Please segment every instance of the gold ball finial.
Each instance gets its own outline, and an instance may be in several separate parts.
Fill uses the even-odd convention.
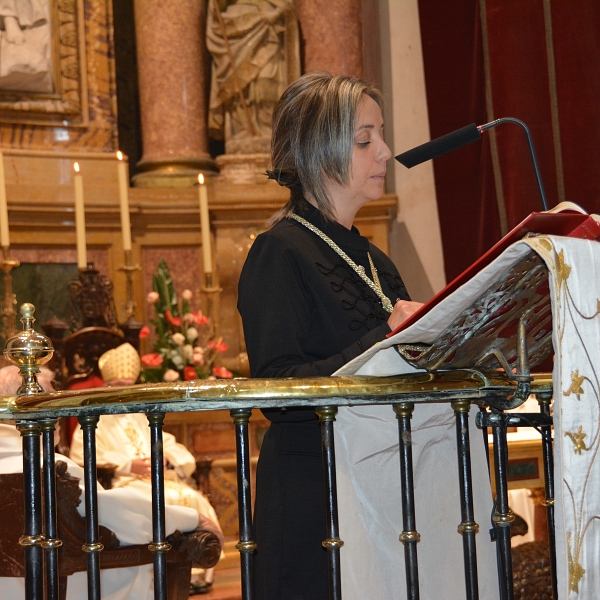
[[[17,391],[17,395],[32,395],[43,391],[37,380],[36,374],[39,372],[39,368],[50,360],[53,354],[53,347],[49,338],[33,329],[35,307],[31,303],[26,303],[21,306],[20,311],[22,315],[23,331],[18,333],[7,341],[4,352],[5,357],[13,364],[19,367],[20,373],[24,384]]]

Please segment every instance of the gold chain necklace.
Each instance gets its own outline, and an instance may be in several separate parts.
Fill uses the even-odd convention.
[[[390,300],[384,293],[381,286],[376,268],[368,251],[367,254],[373,279],[372,281],[366,274],[364,267],[355,263],[334,241],[318,228],[303,218],[293,213],[289,216],[296,220],[318,236],[330,246],[363,280],[376,294],[379,298],[383,307],[387,312],[392,313],[393,306]]]

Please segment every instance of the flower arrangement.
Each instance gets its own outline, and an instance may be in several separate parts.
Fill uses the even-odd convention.
[[[147,301],[155,306],[155,319],[150,321],[154,326],[157,339],[153,347],[154,352],[141,356],[142,367],[141,382],[171,382],[179,380],[189,381],[199,379],[232,378],[232,373],[223,367],[215,364],[219,354],[227,350],[227,346],[221,338],[210,338],[211,329],[209,319],[199,311],[192,311],[191,302],[193,295],[191,291],[187,289],[182,292],[180,306],[169,269],[165,261],[161,260],[153,279],[153,291],[148,294]],[[151,331],[146,325],[140,332],[140,338],[146,338]]]

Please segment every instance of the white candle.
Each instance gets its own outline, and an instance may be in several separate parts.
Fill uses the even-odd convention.
[[[204,175],[198,174],[199,190],[200,220],[204,273],[208,274],[212,273],[212,261],[211,248],[210,227],[208,207],[208,198],[206,185],[204,185]]]
[[[0,151],[0,245],[3,247],[9,247],[10,245],[8,221],[8,212],[6,195],[4,165],[3,155]]]
[[[118,150],[117,154],[118,162],[118,175],[120,202],[121,230],[122,228],[123,249],[130,252],[132,248],[131,237],[131,232],[129,206],[128,195],[129,184],[128,169],[128,164],[124,159],[122,152]]]
[[[75,198],[75,214],[76,234],[77,260],[78,268],[83,269],[87,268],[86,240],[85,231],[85,219],[83,189],[83,181],[79,165],[76,161],[74,164],[74,177],[73,175]]]

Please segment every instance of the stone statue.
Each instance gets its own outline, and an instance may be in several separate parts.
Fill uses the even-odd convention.
[[[208,0],[207,47],[212,56],[212,70],[209,111],[209,135],[215,139],[225,141],[226,154],[267,154],[270,148],[271,120],[274,106],[288,84],[300,76],[297,23],[291,0]]]
[[[0,0],[0,90],[6,90],[28,92],[53,92],[50,29],[48,15],[48,0]]]

